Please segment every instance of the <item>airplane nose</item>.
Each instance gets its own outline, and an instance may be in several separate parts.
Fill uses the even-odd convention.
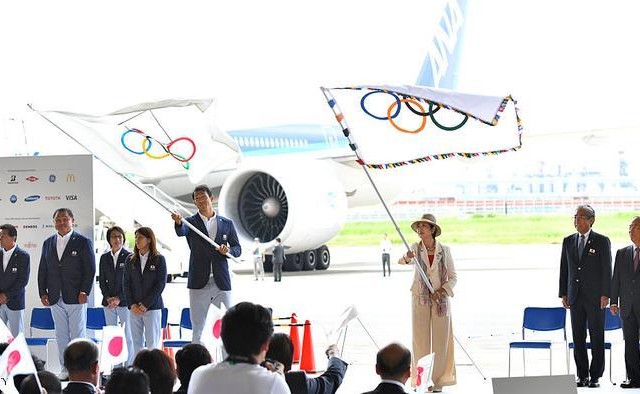
[[[273,218],[277,216],[280,211],[280,203],[276,198],[272,197],[267,197],[262,204],[262,210],[265,215],[270,218]]]

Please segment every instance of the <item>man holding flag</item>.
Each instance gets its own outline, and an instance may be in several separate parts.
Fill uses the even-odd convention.
[[[208,186],[204,185],[197,185],[192,195],[193,200],[199,212],[190,217],[183,219],[179,213],[173,212],[171,216],[175,223],[175,231],[178,236],[185,236],[191,250],[189,263],[188,282],[190,305],[190,311],[193,329],[193,343],[200,342],[206,316],[210,304],[214,303],[219,309],[224,302],[226,307],[230,307],[232,302],[231,295],[231,283],[226,255],[228,253],[236,257],[240,256],[241,248],[235,228],[232,221],[217,214],[212,207],[214,198]],[[183,220],[187,221],[212,239],[219,246],[217,249],[186,225]]]

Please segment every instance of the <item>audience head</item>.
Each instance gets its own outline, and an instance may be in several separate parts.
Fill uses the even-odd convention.
[[[138,352],[132,364],[146,373],[149,378],[150,390],[151,394],[172,393],[176,377],[176,373],[173,361],[166,353],[158,349],[144,349]]]
[[[149,394],[149,378],[141,369],[134,367],[128,367],[126,368],[115,368],[112,372],[110,378],[107,383],[105,389],[105,394],[118,394],[122,393],[135,394]]]
[[[293,352],[294,350],[292,341],[288,335],[284,333],[275,333],[271,338],[268,350],[266,354],[267,359],[278,361],[284,365],[285,373],[291,370],[293,358]]]
[[[262,363],[269,345],[270,338],[273,333],[273,323],[270,311],[266,307],[248,302],[241,302],[228,310],[222,320],[221,335],[224,346],[230,356],[248,357],[254,363]]]
[[[48,371],[38,371],[38,378],[42,386],[47,392],[47,394],[59,394],[62,392],[61,383],[56,375]],[[34,374],[29,374],[23,379],[20,388],[20,394],[41,394]]]
[[[194,370],[200,366],[212,363],[210,352],[203,345],[196,343],[192,343],[183,347],[175,353],[175,357],[177,374],[181,384],[184,388],[188,387],[191,376]]]
[[[399,343],[391,343],[383,348],[377,353],[376,372],[383,379],[396,380],[404,384],[410,375],[411,363],[411,351]]]
[[[69,343],[64,351],[64,365],[68,372],[70,380],[85,381],[97,385],[99,373],[99,367],[98,363],[99,357],[99,351],[97,346],[93,341],[79,338],[73,340]]]

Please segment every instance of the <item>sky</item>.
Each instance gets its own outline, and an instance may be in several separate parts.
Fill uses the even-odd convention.
[[[433,29],[443,6],[444,0],[396,2],[380,1],[249,1],[121,1],[97,2],[75,1],[27,1],[0,3],[0,133],[6,135],[19,129],[19,124],[9,119],[21,119],[28,102],[41,109],[55,109],[96,114],[109,112],[138,102],[173,97],[216,97],[217,125],[224,130],[297,123],[333,124],[333,118],[318,88],[361,84],[413,84],[421,67]],[[519,101],[527,134],[637,126],[635,96],[640,87],[640,60],[633,49],[635,38],[640,36],[640,27],[636,20],[640,6],[631,0],[604,3],[590,0],[550,1],[469,0],[468,24],[459,82],[460,91],[490,94],[511,94]]]

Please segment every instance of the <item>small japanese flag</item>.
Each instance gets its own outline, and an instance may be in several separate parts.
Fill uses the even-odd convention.
[[[0,319],[0,343],[8,343],[12,342],[14,338],[9,329],[6,325],[2,319]]]
[[[203,330],[201,337],[201,341],[204,346],[211,351],[213,351],[222,346],[221,334],[222,318],[226,311],[225,305],[222,302],[221,309],[212,304],[210,306],[206,318]]]
[[[103,338],[101,348],[100,365],[102,371],[110,371],[113,365],[115,365],[126,362],[128,358],[128,350],[124,332],[124,327],[119,325],[113,326],[103,326]]]
[[[33,374],[37,373],[31,354],[23,334],[21,332],[8,346],[0,358],[0,377],[10,377],[17,374]]]
[[[433,362],[435,353],[431,353],[421,358],[418,362],[416,368],[416,393],[426,393],[429,386],[433,386],[432,378],[432,374]]]

